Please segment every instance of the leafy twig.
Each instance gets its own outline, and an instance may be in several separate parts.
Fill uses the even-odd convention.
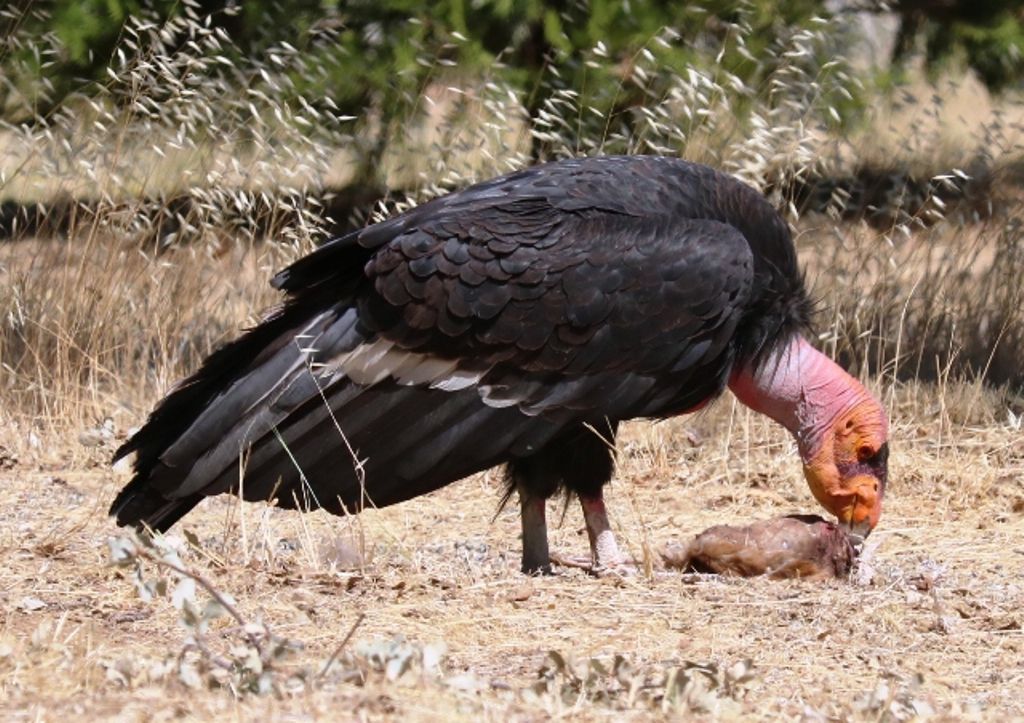
[[[262,642],[258,636],[250,631],[249,624],[228,599],[205,577],[185,567],[153,554],[142,546],[136,546],[136,554],[140,557],[157,565],[171,570],[184,577],[192,580],[204,589],[240,626],[248,641],[256,650],[261,660],[266,661],[265,651]]]

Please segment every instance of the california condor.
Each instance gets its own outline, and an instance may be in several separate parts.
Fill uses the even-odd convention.
[[[134,476],[111,506],[118,523],[165,531],[206,496],[229,492],[299,510],[322,508],[338,515],[403,502],[500,463],[508,465],[508,496],[517,491],[521,506],[524,572],[549,569],[545,500],[563,489],[580,497],[595,568],[613,567],[624,560],[609,526],[601,492],[614,470],[613,442],[619,422],[637,417],[663,418],[698,410],[729,387],[743,403],[781,423],[794,434],[810,487],[818,501],[851,530],[865,536],[878,522],[887,474],[887,419],[879,404],[864,387],[804,339],[811,308],[787,224],[760,193],[728,175],[683,160],[649,156],[611,156],[551,162],[474,185],[330,241],[278,274],[271,283],[287,297],[265,321],[215,352],[156,407],[145,425],[116,452],[115,460],[135,452]]]

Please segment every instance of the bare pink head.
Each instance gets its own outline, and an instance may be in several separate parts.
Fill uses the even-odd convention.
[[[880,517],[887,478],[888,422],[882,406],[861,384],[825,355],[817,351],[802,337],[798,336],[757,367],[746,366],[735,371],[729,385],[740,401],[755,410],[764,413],[787,428],[796,439],[809,486],[816,499],[854,533],[865,536],[874,528]]]

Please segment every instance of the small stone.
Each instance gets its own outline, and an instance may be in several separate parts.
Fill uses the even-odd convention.
[[[25,596],[20,603],[20,607],[27,612],[32,612],[40,610],[47,607],[47,603],[37,598],[29,596]]]

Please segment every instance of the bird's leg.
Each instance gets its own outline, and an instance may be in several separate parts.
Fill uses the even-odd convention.
[[[565,488],[576,495],[580,500],[591,550],[590,560],[556,555],[552,560],[560,565],[585,568],[598,575],[608,572],[615,574],[632,572],[636,565],[632,559],[622,554],[610,525],[603,497],[603,487],[611,479],[614,469],[615,453],[614,442],[618,422],[605,420],[605,424],[597,426],[585,425],[548,446],[552,451],[551,465],[556,465]]]
[[[602,494],[599,490],[596,494],[579,494],[591,551],[589,558],[580,556],[553,555],[551,560],[562,566],[580,568],[599,576],[607,574],[620,575],[629,575],[635,573],[638,567],[636,560],[622,553],[611,527]]]
[[[632,563],[622,553],[611,529],[603,496],[600,491],[595,495],[580,496],[580,500],[591,550],[592,569],[596,571],[613,568]]]
[[[550,574],[551,570],[546,523],[546,498],[531,493],[521,484],[517,486],[521,507],[522,541],[522,571],[526,574]]]

